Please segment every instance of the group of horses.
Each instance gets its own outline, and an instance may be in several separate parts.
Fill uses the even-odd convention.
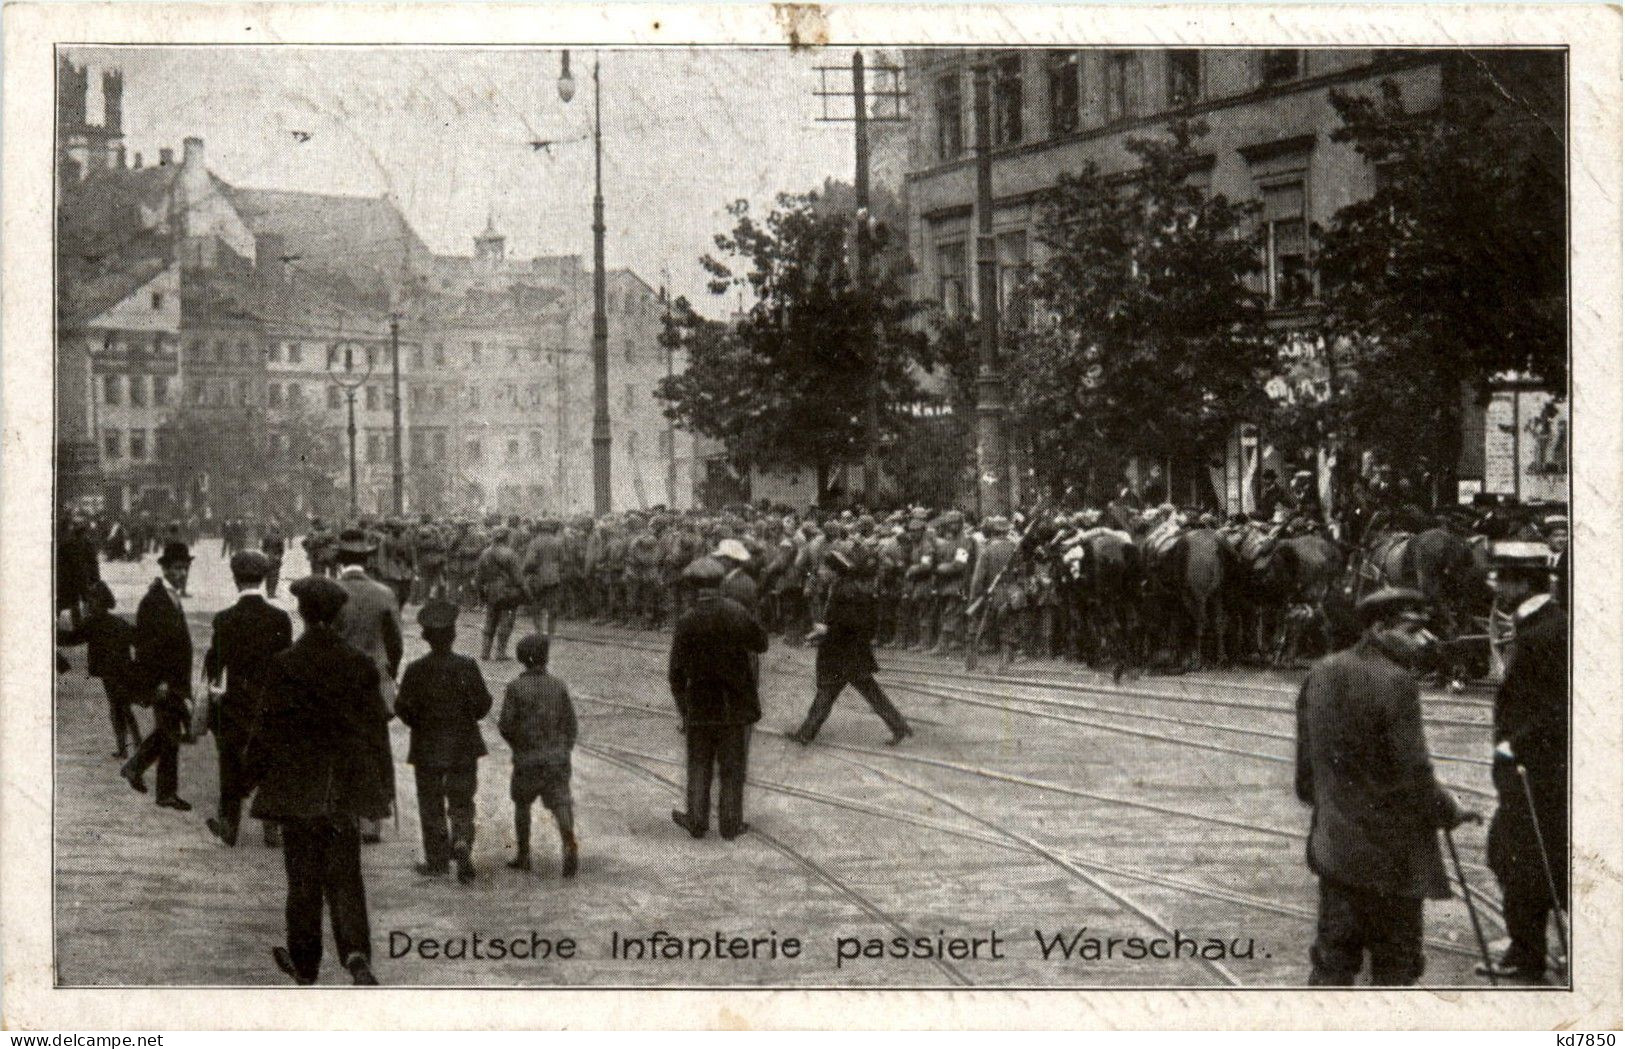
[[[1354,609],[1361,597],[1383,586],[1411,587],[1428,599],[1439,672],[1454,683],[1487,671],[1488,645],[1471,646],[1476,624],[1490,616],[1488,538],[1443,521],[1416,530],[1372,529],[1355,545],[1346,548],[1319,528],[1302,523],[1188,523],[1175,512],[1136,521],[1131,531],[1095,526],[1062,528],[1035,545],[1034,555],[1055,561],[1058,594],[1072,624],[1072,655],[1095,666],[1109,666],[1117,678],[1130,668],[1179,671],[1251,663],[1279,667],[1350,644],[1359,635]]]

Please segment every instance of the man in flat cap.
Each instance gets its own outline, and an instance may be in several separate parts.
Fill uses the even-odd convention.
[[[1320,907],[1309,984],[1354,985],[1369,953],[1372,985],[1413,985],[1423,974],[1423,900],[1451,897],[1436,832],[1470,819],[1434,777],[1422,723],[1419,693],[1412,671],[1428,644],[1426,600],[1418,591],[1385,587],[1362,600],[1356,608],[1364,631],[1358,644],[1317,661],[1301,689],[1297,703],[1296,794],[1314,809],[1307,851],[1308,866],[1319,877]]]
[[[395,682],[403,652],[400,612],[394,590],[368,575],[367,565],[376,552],[376,544],[362,529],[346,529],[333,550],[339,568],[338,583],[348,596],[335,624],[340,635],[352,646],[373,660],[378,671],[386,725],[390,717],[395,689]],[[374,843],[381,839],[379,822],[364,818],[361,833],[363,842]]]
[[[1497,605],[1513,613],[1513,639],[1507,669],[1494,701],[1492,778],[1497,794],[1497,808],[1491,823],[1487,845],[1487,861],[1502,888],[1504,915],[1511,944],[1493,967],[1496,976],[1523,983],[1542,983],[1548,966],[1548,922],[1555,910],[1561,927],[1568,905],[1569,874],[1568,807],[1569,717],[1569,623],[1563,607],[1550,593],[1549,555],[1541,543],[1498,543],[1493,551]]]
[[[336,625],[349,594],[341,584],[316,574],[297,581],[291,586],[305,630],[291,647],[271,657],[265,675],[264,703],[244,756],[245,789],[257,789],[250,814],[283,826],[286,880],[286,945],[271,950],[277,966],[302,986],[316,982],[322,957],[322,918],[325,901],[341,963],[357,985],[372,985],[370,933],[360,859],[360,821],[382,819],[393,799],[393,767],[387,732],[388,711],[382,696],[377,663],[345,642]]]
[[[191,686],[193,647],[182,601],[193,557],[184,541],[167,541],[158,562],[161,571],[139,603],[135,623],[135,648],[138,680],[153,696],[154,727],[121,770],[121,774],[137,792],[145,792],[144,771],[156,763],[156,802],[161,806],[189,812],[191,805],[177,795],[179,742],[191,730],[187,723]]]
[[[709,824],[711,785],[714,772],[719,779],[718,824],[723,838],[731,840],[748,828],[743,819],[743,793],[751,731],[761,714],[751,656],[765,651],[769,640],[760,624],[739,604],[721,596],[719,589],[724,574],[721,563],[710,557],[698,559],[685,570],[684,579],[695,591],[694,605],[676,623],[669,660],[669,682],[687,743],[687,809],[672,811],[672,819],[696,838],[705,836]]]
[[[268,603],[265,584],[271,566],[269,560],[261,551],[241,550],[231,556],[230,569],[239,595],[236,603],[214,615],[211,642],[204,658],[204,671],[212,686],[224,685],[224,690],[211,706],[211,725],[214,730],[219,762],[219,795],[216,815],[206,821],[211,832],[229,847],[236,843],[245,791],[243,784],[243,758],[250,734],[263,703],[265,674],[271,657],[292,645],[292,621],[286,612]],[[265,843],[273,845],[276,835],[272,824],[265,825]]]
[[[450,860],[456,862],[458,881],[467,884],[476,874],[472,859],[478,759],[487,753],[479,723],[492,707],[492,700],[476,660],[454,653],[457,606],[442,599],[430,599],[420,612],[419,623],[431,651],[405,667],[394,711],[411,732],[408,762],[413,764],[425,858],[417,871],[432,878],[446,873]]]

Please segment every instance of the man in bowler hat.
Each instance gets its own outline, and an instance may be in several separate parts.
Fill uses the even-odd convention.
[[[393,768],[378,670],[375,662],[345,642],[335,624],[348,595],[339,583],[322,576],[307,576],[290,587],[306,629],[293,646],[271,657],[265,676],[265,701],[244,757],[245,787],[257,790],[250,814],[282,824],[287,882],[286,945],[272,948],[276,966],[302,986],[316,982],[322,957],[322,919],[325,900],[341,962],[358,986],[377,983],[370,967],[371,943],[360,857],[360,820],[379,820],[389,809],[393,795]]]
[[[1297,704],[1296,794],[1314,809],[1307,850],[1308,867],[1319,877],[1319,914],[1309,984],[1317,986],[1353,985],[1369,953],[1372,985],[1413,986],[1423,974],[1423,900],[1451,897],[1436,832],[1476,817],[1462,811],[1435,778],[1423,729],[1418,688],[1412,671],[1428,644],[1426,598],[1415,590],[1384,588],[1363,599],[1356,608],[1364,631],[1358,644],[1317,661],[1301,688]]]
[[[454,859],[459,883],[471,882],[476,874],[471,855],[474,834],[478,760],[487,753],[479,723],[492,707],[492,700],[476,660],[452,652],[458,609],[452,602],[437,598],[429,600],[420,611],[419,622],[431,651],[405,668],[397,695],[395,713],[411,731],[408,761],[414,767],[425,860],[417,870],[427,876],[442,876]]]
[[[270,559],[260,551],[240,550],[231,556],[230,569],[239,594],[236,603],[214,615],[212,640],[204,658],[204,672],[211,682],[226,686],[210,712],[219,758],[219,797],[217,815],[205,820],[211,832],[227,846],[236,845],[244,797],[242,762],[248,739],[263,702],[264,680],[269,658],[293,644],[290,615],[267,601],[266,583],[272,568]],[[274,844],[276,834],[269,823],[265,829],[266,844]]]
[[[137,675],[152,696],[155,726],[120,772],[134,790],[145,793],[144,771],[157,764],[156,801],[161,806],[189,812],[191,805],[177,795],[179,743],[190,733],[189,718],[193,648],[182,602],[192,557],[185,543],[175,540],[167,542],[159,559],[160,573],[138,604],[135,626]]]

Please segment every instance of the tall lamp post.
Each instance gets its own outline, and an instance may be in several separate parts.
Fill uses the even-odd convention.
[[[366,372],[354,378],[353,346],[341,342],[334,345],[334,349],[342,349],[345,379],[337,380],[337,384],[344,390],[347,404],[348,470],[350,501],[350,516],[353,521],[359,516],[358,494],[357,459],[356,392],[371,378],[371,354],[368,355],[368,366]]]
[[[977,379],[977,464],[981,514],[1008,514],[1010,494],[1004,430],[1004,385],[998,369],[998,286],[996,244],[993,231],[991,132],[991,90],[989,65],[983,60],[973,69],[976,177],[976,257],[979,364]]]
[[[602,175],[601,97],[598,60],[595,56],[593,71],[594,99],[593,131],[594,153],[594,187],[593,210],[594,258],[593,287],[594,305],[592,351],[594,377],[593,460],[594,507],[597,515],[609,514],[611,507],[611,440],[609,404],[606,293],[604,248],[605,232]],[[575,95],[575,83],[570,71],[568,49],[563,52],[558,88],[561,100],[568,104]]]

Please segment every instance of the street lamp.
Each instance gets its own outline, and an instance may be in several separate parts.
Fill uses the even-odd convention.
[[[370,379],[372,372],[372,353],[367,354],[367,371],[353,380],[336,380],[337,384],[345,391],[347,407],[348,465],[350,500],[350,516],[352,520],[359,518],[357,472],[357,436],[355,399],[357,390]],[[340,340],[331,347],[335,351],[342,349],[344,372],[348,378],[354,371],[353,346]]]
[[[594,510],[599,516],[609,513],[611,506],[611,440],[609,406],[606,295],[604,248],[604,204],[602,190],[601,92],[599,82],[599,64],[595,56],[593,70],[594,100],[593,138],[594,144],[594,187],[593,210],[594,258],[593,287],[594,303],[592,355],[594,377],[593,458]],[[570,73],[568,50],[563,52],[558,88],[561,100],[567,105],[574,96],[575,82]]]

